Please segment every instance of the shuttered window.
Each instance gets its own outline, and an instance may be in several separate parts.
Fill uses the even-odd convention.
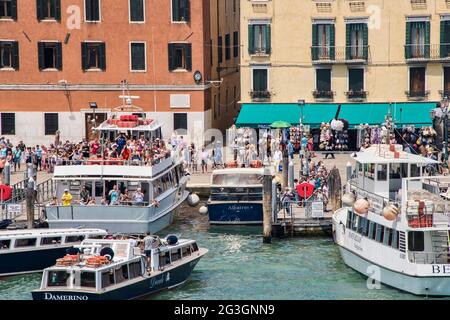
[[[10,42],[0,41],[0,68],[11,68],[17,70],[19,69],[19,47],[18,42],[14,41]]]
[[[59,126],[58,121],[58,114],[56,113],[46,113],[44,114],[45,128],[45,135],[54,135],[58,129]]]
[[[317,69],[316,72],[316,90],[324,92],[324,91],[328,92],[331,91],[331,69]]]
[[[129,4],[130,12],[130,21],[133,22],[144,22],[145,20],[144,8],[145,8],[144,0],[129,0],[130,6]]]
[[[145,71],[146,69],[146,52],[145,47],[146,49],[145,43],[131,43],[130,45],[131,61],[131,70],[134,71]]]
[[[430,58],[430,21],[425,21],[411,22],[411,21],[406,23],[406,38],[405,55],[407,59],[414,58]]]
[[[450,67],[444,67],[444,95],[450,98]]]
[[[249,24],[249,54],[261,53],[270,54],[271,52],[271,26],[268,24]]]
[[[235,57],[235,58],[239,56],[239,36],[238,31],[235,31],[233,34],[233,57]]]
[[[413,67],[411,68],[410,69],[410,95],[413,96],[423,96],[425,93],[425,80],[426,68],[424,67]]]
[[[10,19],[17,20],[17,0],[0,0],[0,19]]]
[[[225,37],[225,58],[226,60],[230,60],[231,56],[231,41],[230,34],[226,34]]]
[[[183,70],[192,71],[192,51],[191,44],[179,43],[172,43],[168,45],[169,56],[169,71],[179,70]]]
[[[85,20],[91,22],[96,22],[100,21],[100,0],[85,0]]]
[[[223,47],[222,36],[219,36],[218,39],[218,63],[222,63],[223,61]]]
[[[51,20],[53,19],[59,21],[61,20],[61,0],[36,0],[37,17],[39,21],[44,20]]]
[[[172,2],[172,21],[175,22],[189,22],[190,20],[190,1],[188,0],[171,0]]]
[[[268,69],[253,69],[253,91],[256,92],[266,92],[268,87],[267,83],[268,75]]]
[[[364,69],[360,68],[356,69],[349,69],[349,91],[363,91],[364,89]]]
[[[312,29],[312,38],[313,42],[312,51],[312,56],[313,60],[323,59],[326,60],[334,60],[335,56],[335,28],[334,24],[313,24]]]
[[[448,20],[443,20],[445,21],[441,21],[440,32],[440,54],[441,58],[445,58],[450,57],[450,21]]]
[[[15,113],[1,113],[1,134],[4,135],[15,135]]]
[[[350,23],[346,25],[346,60],[357,59],[367,59],[368,53],[368,28],[366,23]]]
[[[81,44],[82,56],[82,69],[85,71],[91,69],[106,70],[106,51],[105,53],[106,48],[105,43],[95,43],[85,42]]]
[[[187,113],[174,113],[174,130],[182,129],[187,130]]]
[[[49,69],[53,69],[62,70],[62,47],[61,43],[57,42],[38,42],[38,54],[39,68],[40,70]]]

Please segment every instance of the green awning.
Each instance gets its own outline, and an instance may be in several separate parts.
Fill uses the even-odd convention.
[[[300,107],[296,104],[243,104],[236,122],[236,127],[265,128],[269,128],[272,123],[276,121],[285,121],[290,123],[293,125],[298,125],[300,118]]]
[[[313,128],[318,128],[322,122],[328,123],[335,117],[339,104],[335,103],[315,103],[305,104],[302,108],[297,104],[243,104],[241,111],[236,122],[237,127],[267,128],[275,121],[285,121],[289,122],[293,125],[298,125],[302,113],[303,115],[303,123]],[[349,123],[350,128],[363,124],[378,125],[384,122],[385,117],[389,111],[390,107],[390,103],[342,103],[339,118],[346,119]],[[414,103],[392,103],[392,115],[396,122],[397,126],[409,125],[422,126],[428,126],[433,124],[429,112],[437,106],[435,102]]]

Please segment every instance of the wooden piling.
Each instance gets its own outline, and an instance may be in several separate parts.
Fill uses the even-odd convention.
[[[272,177],[269,166],[265,166],[264,170],[263,183],[263,243],[271,243],[272,237],[272,196]]]
[[[289,154],[287,148],[285,148],[283,152],[283,160],[282,169],[283,177],[283,181],[282,183],[284,188],[287,187],[288,187],[288,179],[289,161]]]

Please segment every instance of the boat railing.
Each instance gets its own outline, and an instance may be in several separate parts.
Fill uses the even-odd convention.
[[[126,160],[118,158],[94,158],[75,160],[63,160],[61,159],[52,165],[57,166],[91,166],[95,165],[112,166],[152,166],[150,167],[156,166],[165,160],[171,158],[171,154],[167,153],[164,157],[156,158],[151,161],[147,160],[134,159],[130,159]]]
[[[379,215],[383,215],[383,208],[388,204],[393,204],[400,205],[400,201],[393,199],[388,198],[368,191],[361,188],[351,180],[349,181],[351,190],[355,192],[357,197],[367,198],[370,203],[369,211]]]
[[[410,252],[412,251],[408,252],[409,260],[411,263],[422,264],[446,264],[450,263],[450,254],[448,251],[444,252]]]

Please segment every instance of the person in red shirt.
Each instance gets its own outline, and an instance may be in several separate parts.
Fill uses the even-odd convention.
[[[130,149],[126,146],[125,146],[122,151],[121,155],[123,160],[127,160],[129,159],[131,154]]]
[[[92,155],[96,155],[100,146],[96,138],[92,143],[91,146],[91,153]]]

